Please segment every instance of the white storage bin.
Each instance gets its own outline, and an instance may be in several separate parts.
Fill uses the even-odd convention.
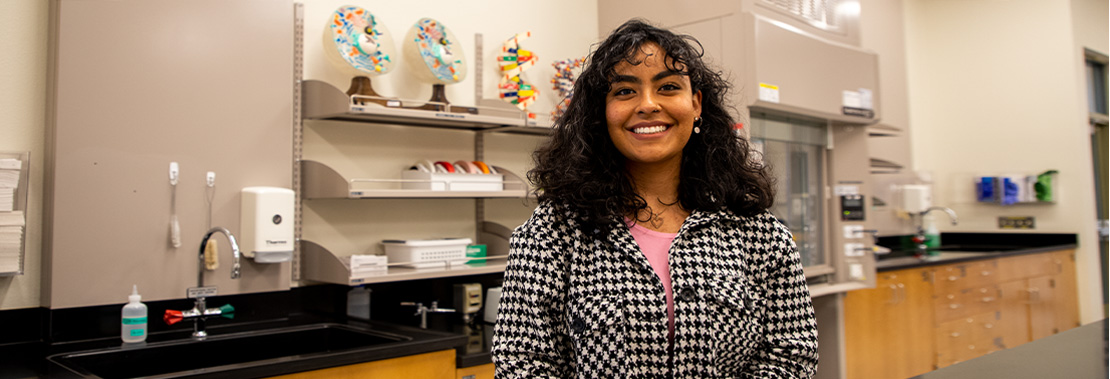
[[[397,266],[417,268],[439,267],[444,268],[454,265],[464,265],[468,259],[466,255],[466,248],[473,241],[468,238],[456,238],[454,239],[419,240],[388,240],[382,241],[388,259],[391,264],[395,263],[410,262]]]
[[[504,176],[500,174],[441,173],[432,173],[413,170],[402,171],[401,178],[407,181],[402,184],[402,188],[408,190],[460,191],[502,191],[504,187]]]

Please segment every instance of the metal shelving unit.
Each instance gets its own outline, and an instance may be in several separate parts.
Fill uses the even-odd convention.
[[[444,267],[416,269],[396,266],[404,262],[391,262],[385,270],[371,274],[353,274],[344,260],[326,248],[327,241],[311,241],[302,239],[298,229],[299,248],[295,267],[299,268],[299,279],[350,285],[503,272],[505,267],[511,228],[484,220],[484,198],[527,198],[531,192],[524,180],[514,173],[499,167],[494,169],[504,177],[500,191],[403,190],[402,185],[413,180],[348,177],[322,162],[297,156],[298,201],[314,199],[418,199],[457,198],[474,199],[476,207],[477,242],[487,244],[487,256],[483,262],[452,266],[445,262]],[[482,160],[485,133],[504,133],[548,136],[553,128],[529,119],[521,111],[484,107],[467,107],[477,110],[477,114],[453,111],[449,104],[439,104],[443,110],[410,109],[405,107],[421,106],[428,103],[389,99],[396,107],[367,102],[360,96],[349,96],[330,84],[315,80],[301,81],[302,91],[301,115],[303,120],[330,120],[372,124],[385,124],[415,127],[468,130],[475,132],[475,160]],[[297,137],[295,143],[298,151],[304,141]]]

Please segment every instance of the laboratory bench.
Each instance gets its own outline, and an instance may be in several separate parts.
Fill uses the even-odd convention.
[[[168,327],[160,318],[166,309],[190,309],[194,303],[187,299],[148,302],[148,337],[146,342],[136,345],[122,343],[119,336],[120,304],[51,310],[43,308],[0,311],[0,324],[9,329],[0,334],[0,377],[30,378],[133,377],[137,376],[231,378],[272,377],[292,378],[317,376],[338,377],[356,377],[368,375],[457,378],[465,377],[492,378],[493,370],[489,350],[493,325],[482,323],[480,313],[474,322],[464,323],[455,314],[429,315],[427,329],[421,329],[412,309],[402,306],[395,300],[428,301],[439,298],[443,307],[451,306],[449,297],[435,288],[452,288],[447,278],[383,284],[371,291],[371,321],[346,316],[346,296],[351,287],[331,284],[310,285],[277,292],[218,296],[207,299],[210,306],[233,304],[236,310],[234,319],[208,319],[209,338],[199,343],[191,340],[192,322],[187,320]],[[499,274],[482,277],[454,279],[482,282],[487,285],[498,285],[500,278]],[[245,352],[236,342],[255,338],[263,348]],[[182,364],[183,369],[164,376],[155,365]],[[150,371],[143,367],[126,367],[115,360],[134,360],[138,358]],[[192,361],[215,365],[216,369],[190,367],[184,362]],[[366,342],[378,344],[362,346],[360,339],[383,339]],[[245,363],[233,357],[249,357]]]
[[[852,291],[844,294],[844,314],[845,354],[848,377],[912,377],[1029,343],[1079,326],[1075,255],[1077,240],[1075,234],[1019,233],[942,233],[940,248],[920,257],[905,236],[879,238],[879,244],[891,249],[891,253],[877,256],[875,288]]]

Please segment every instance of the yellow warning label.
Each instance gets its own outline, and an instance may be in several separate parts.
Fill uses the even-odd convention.
[[[759,87],[773,90],[777,90],[779,89],[777,86],[765,83],[759,83]]]

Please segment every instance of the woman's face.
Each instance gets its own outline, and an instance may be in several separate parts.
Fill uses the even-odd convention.
[[[690,138],[695,118],[701,115],[701,92],[693,92],[687,75],[667,69],[665,53],[656,43],[647,43],[641,47],[632,62],[641,62],[635,66],[623,60],[614,67],[616,76],[606,96],[606,116],[609,135],[615,146],[632,164],[681,163],[682,150]]]

